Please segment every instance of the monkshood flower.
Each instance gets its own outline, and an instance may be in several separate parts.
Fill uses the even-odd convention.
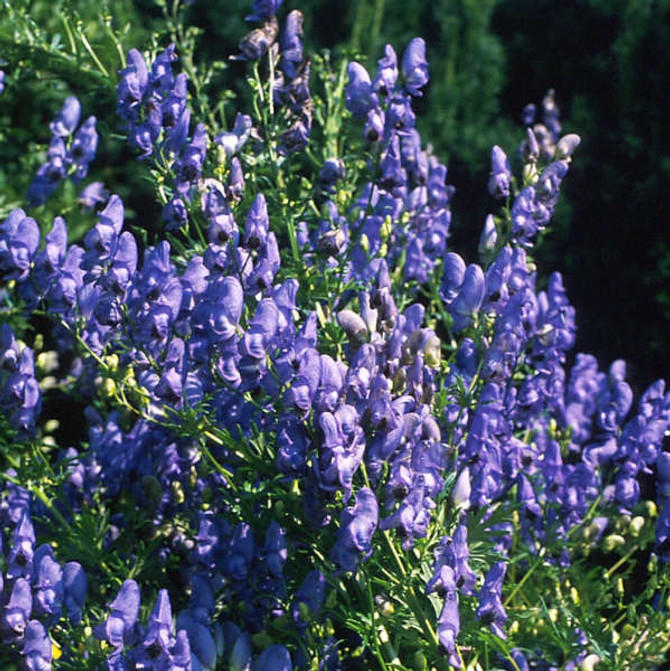
[[[107,190],[102,182],[92,182],[83,189],[79,195],[77,201],[84,209],[86,211],[97,209],[106,203],[111,193]]]
[[[65,591],[63,580],[63,569],[56,560],[51,545],[42,545],[35,551],[33,559],[33,575],[32,582],[34,593],[36,614],[40,616],[46,616],[48,621],[54,623],[60,619]]]
[[[253,665],[253,671],[293,671],[293,667],[291,657],[286,647],[281,644],[274,644],[264,650],[255,661]]]
[[[79,123],[81,112],[81,106],[79,100],[75,97],[68,97],[65,101],[61,111],[56,118],[50,125],[50,129],[53,135],[57,137],[67,137],[73,134]]]
[[[23,577],[19,577],[14,582],[9,600],[4,608],[1,623],[1,630],[7,633],[13,642],[22,639],[32,613],[33,603],[30,584],[28,580]]]
[[[43,205],[59,183],[69,175],[76,183],[88,175],[88,166],[95,157],[98,141],[98,135],[96,127],[96,117],[91,116],[75,131],[80,120],[81,108],[78,98],[68,97],[57,118],[51,123],[50,128],[53,136],[47,155],[47,162],[41,166],[28,191],[27,198],[32,206]],[[74,134],[72,139],[68,144],[68,139]]]
[[[47,631],[42,623],[37,620],[31,620],[27,625],[24,636],[24,642],[21,653],[24,657],[25,666],[28,671],[50,671],[52,667],[51,664],[53,657],[53,645]]]
[[[105,621],[93,629],[96,638],[107,641],[114,649],[111,657],[116,658],[121,656],[125,644],[132,644],[135,639],[134,631],[138,616],[140,604],[140,591],[136,582],[129,578],[122,585],[116,598],[110,605],[111,612]]]
[[[346,91],[346,104],[347,108],[355,118],[364,119],[367,115],[369,110],[378,106],[378,99],[372,88],[372,83],[369,75],[367,71],[363,66],[356,62],[352,62],[348,64],[347,72],[349,79]]]
[[[20,209],[13,209],[0,226],[0,278],[5,281],[16,280],[24,280],[27,276],[38,249],[40,241],[40,230],[34,219],[27,217],[24,211]]]
[[[264,20],[262,27],[253,29],[239,41],[238,47],[241,53],[236,56],[232,56],[230,60],[257,60],[264,56],[275,44],[279,31],[279,24],[274,14],[263,19],[259,16],[255,17],[252,14],[249,18],[254,18]]]
[[[151,669],[155,671],[183,669],[187,670],[192,668],[192,660],[187,631],[181,630],[175,634],[175,625],[168,593],[166,589],[161,589],[158,594],[156,602],[152,611],[149,616],[145,635],[140,645],[135,648],[132,653],[134,668],[139,669]]]
[[[365,560],[372,552],[371,541],[378,524],[378,504],[375,494],[371,489],[364,487],[356,493],[354,506],[347,507],[343,512],[338,530],[337,538],[331,552],[331,556],[334,562],[344,571],[356,571],[360,559]]]
[[[507,638],[506,634],[503,627],[507,619],[507,614],[501,600],[502,594],[502,584],[506,571],[506,564],[501,561],[495,563],[487,573],[484,584],[479,593],[479,605],[476,613],[476,617],[489,627],[493,633],[503,640]]]
[[[72,561],[65,564],[63,568],[62,579],[64,593],[63,600],[63,604],[67,616],[73,626],[78,626],[82,620],[83,610],[86,600],[88,587],[86,574],[81,565],[77,561]]]
[[[510,194],[511,169],[506,155],[502,149],[498,146],[494,146],[491,155],[491,171],[488,186],[488,190],[490,195],[496,198],[507,198]]]
[[[4,71],[0,70],[0,95],[3,93],[6,87],[6,75]]]
[[[279,65],[280,69],[289,80],[297,79],[299,73],[298,66],[303,60],[303,50],[302,41],[304,16],[299,10],[292,10],[286,18],[281,36],[280,43],[281,57]]]
[[[456,641],[460,628],[457,590],[454,571],[450,566],[443,565],[429,585],[427,593],[436,592],[444,601],[443,607],[437,623],[438,637],[440,644],[449,655],[449,664],[457,668],[462,667],[456,647]]]
[[[34,530],[29,511],[25,509],[16,527],[12,536],[12,547],[7,558],[8,562],[8,566],[6,570],[6,579],[13,580],[20,577],[31,579],[33,573],[33,561],[36,539]]]
[[[378,60],[378,67],[377,74],[373,83],[373,90],[377,93],[384,97],[391,95],[395,89],[398,76],[398,67],[396,54],[391,44],[386,44],[384,50],[384,56]]]
[[[408,93],[413,96],[422,96],[420,89],[428,83],[428,65],[425,54],[426,50],[423,38],[414,38],[410,43],[403,54],[402,63],[402,69],[404,86]]]
[[[250,116],[238,113],[235,118],[232,130],[228,132],[222,132],[214,137],[214,143],[222,147],[227,159],[231,158],[241,150],[251,135],[253,124]]]

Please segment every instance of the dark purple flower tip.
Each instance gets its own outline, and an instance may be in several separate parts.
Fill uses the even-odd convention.
[[[67,137],[73,133],[79,122],[81,111],[81,105],[76,97],[71,96],[66,99],[62,109],[58,116],[50,125],[50,129],[54,136],[61,137]]]
[[[253,671],[292,671],[293,667],[290,655],[287,649],[282,644],[274,644],[264,650],[254,663],[253,667]]]
[[[418,96],[422,95],[419,89],[426,85],[428,81],[428,64],[426,60],[426,52],[425,43],[422,38],[414,38],[410,43],[403,54],[402,65],[402,69],[405,88],[411,95]]]

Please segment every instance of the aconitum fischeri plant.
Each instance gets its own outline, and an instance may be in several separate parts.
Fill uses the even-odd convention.
[[[386,47],[375,65],[304,50],[305,17],[291,5],[255,0],[237,51],[195,67],[192,38],[177,2],[151,45],[129,44],[106,23],[118,51],[115,69],[106,68],[80,23],[64,19],[72,48],[86,47],[83,61],[44,39],[39,48],[84,74],[68,84],[41,141],[42,162],[0,224],[0,368],[2,488],[0,503],[0,658],[7,668],[279,671],[317,669],[661,669],[667,651],[670,539],[670,396],[658,380],[635,402],[622,360],[602,371],[593,355],[574,353],[577,319],[558,272],[547,274],[533,262],[581,139],[563,133],[553,92],[526,110],[517,148],[493,147],[488,185],[491,213],[482,225],[477,259],[466,259],[450,245],[452,187],[445,166],[416,129],[415,104],[428,85],[430,45],[420,38]],[[243,63],[250,104],[219,106],[212,76],[228,59]],[[25,57],[7,64],[3,83],[10,91],[50,65]],[[151,222],[129,206],[135,188],[150,199]],[[15,12],[17,54],[28,38],[28,17]],[[86,85],[114,101],[112,110],[97,109]],[[112,171],[103,159],[113,151],[126,162]],[[142,185],[123,180],[123,170],[142,175]]]

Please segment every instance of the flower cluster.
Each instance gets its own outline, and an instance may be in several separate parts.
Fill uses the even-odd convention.
[[[32,207],[44,204],[51,194],[58,186],[60,182],[69,177],[77,183],[87,176],[90,162],[95,158],[98,142],[98,134],[96,128],[96,116],[90,116],[79,126],[81,114],[81,104],[76,97],[71,96],[67,98],[60,113],[50,125],[52,137],[47,154],[47,162],[40,167],[27,193],[27,199]]]

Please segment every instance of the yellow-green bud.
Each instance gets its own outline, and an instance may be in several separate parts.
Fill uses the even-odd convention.
[[[106,378],[103,383],[103,394],[106,398],[110,398],[114,397],[117,391],[117,387],[115,381],[110,378]]]
[[[435,334],[428,336],[423,347],[423,352],[425,364],[430,367],[435,369],[439,368],[441,360],[441,341]]]
[[[621,597],[625,594],[625,588],[622,577],[619,577],[616,582],[615,585],[615,592],[617,596]]]
[[[647,513],[648,518],[654,518],[658,515],[658,511],[657,506],[655,502],[651,500],[645,501],[645,506]]]
[[[44,429],[46,433],[52,433],[58,430],[60,426],[60,422],[56,419],[50,419],[45,422]]]
[[[621,535],[615,534],[611,534],[604,538],[603,547],[608,553],[616,548],[624,546],[626,541]]]
[[[632,639],[635,634],[635,629],[630,623],[626,623],[622,628],[621,633],[622,638],[626,640]]]
[[[641,516],[635,516],[631,521],[629,525],[629,532],[634,538],[638,537],[643,528],[645,523],[645,519]]]
[[[171,484],[171,492],[173,500],[176,504],[180,504],[184,502],[185,498],[183,490],[181,484],[174,480]]]

